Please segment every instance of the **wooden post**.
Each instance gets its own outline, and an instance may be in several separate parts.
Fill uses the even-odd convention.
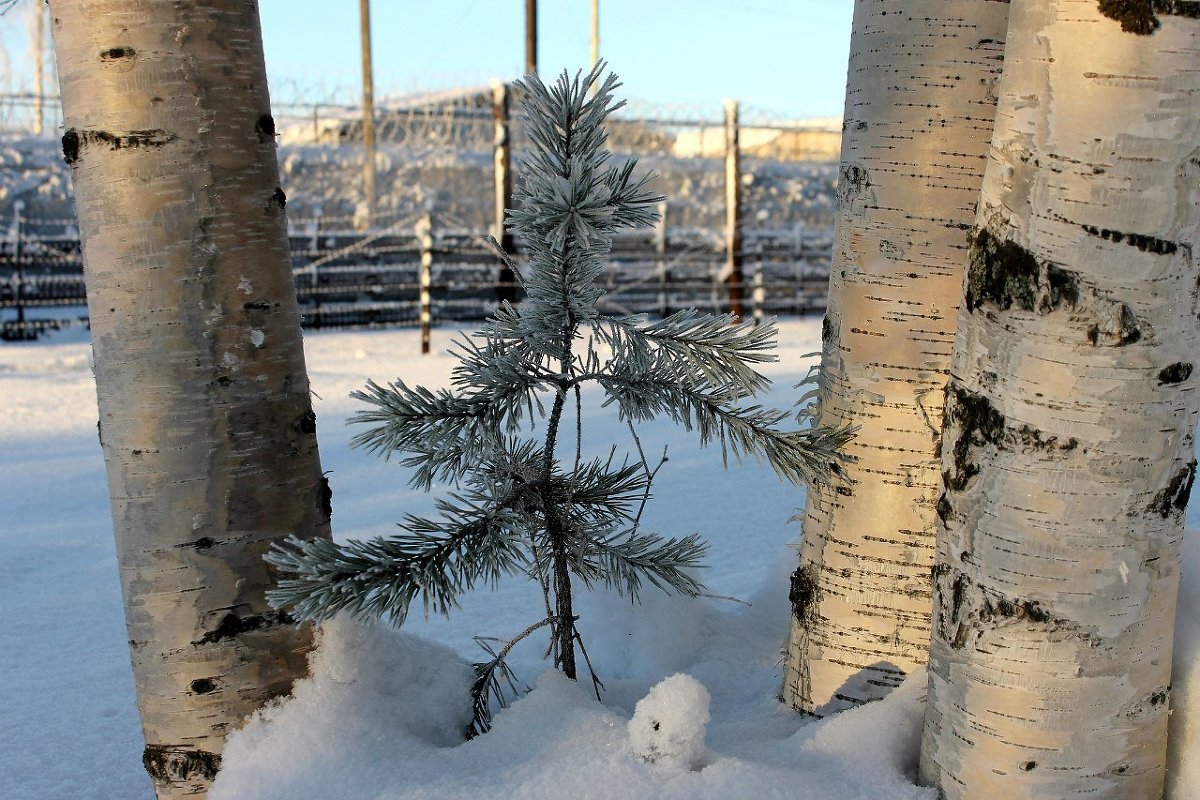
[[[431,349],[431,295],[433,252],[432,213],[427,210],[416,225],[416,235],[419,241],[420,253],[420,263],[419,282],[420,286],[419,303],[419,319],[421,338],[421,354],[429,354]]]
[[[755,268],[753,276],[753,292],[752,297],[753,309],[752,314],[756,323],[760,323],[764,320],[765,291],[761,259]]]
[[[25,278],[23,263],[22,241],[23,237],[23,217],[24,201],[16,200],[13,204],[14,217],[13,221],[14,241],[13,254],[16,271],[16,281],[14,289],[14,300],[18,313],[17,323],[18,339],[34,338],[28,333],[23,293]]]
[[[655,228],[654,242],[656,257],[656,269],[659,279],[658,303],[660,316],[664,318],[670,315],[669,287],[670,275],[666,255],[667,233],[667,204],[664,200],[658,204],[659,218]]]
[[[366,203],[366,219],[360,223],[360,227],[369,230],[375,219],[376,213],[374,112],[373,105],[373,81],[369,0],[360,0],[360,14],[363,91],[363,135],[364,157],[363,189]]]
[[[742,264],[740,220],[740,186],[741,182],[739,152],[739,105],[737,100],[725,100],[725,151],[726,235],[726,262],[723,274],[726,286],[730,313],[740,318],[743,313],[744,283]]]
[[[514,250],[511,234],[507,230],[504,219],[505,211],[512,203],[511,150],[508,84],[498,82],[493,84],[494,160],[494,215],[491,234],[506,254],[512,254]],[[515,273],[506,265],[501,266],[497,288],[497,300],[515,302],[517,298]]]
[[[316,330],[321,328],[321,296],[318,284],[319,280],[318,263],[320,259],[320,231],[323,206],[319,201],[314,208],[315,214],[311,223],[311,247],[313,260],[310,267],[310,286],[313,298],[313,311],[311,324]]]
[[[537,74],[537,0],[526,0],[525,23],[525,74]]]

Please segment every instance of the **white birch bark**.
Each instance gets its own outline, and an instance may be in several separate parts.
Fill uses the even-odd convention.
[[[265,701],[289,691],[293,679],[304,674],[311,634],[270,609],[263,595],[273,579],[261,557],[270,543],[288,535],[328,537],[329,491],[321,476],[293,283],[255,0],[54,0],[51,7],[65,117],[64,156],[72,167],[88,289],[103,451],[106,462],[136,690],[147,744],[143,760],[160,798],[202,797],[219,765],[224,735]]]
[[[994,84],[999,74],[1008,5],[994,0],[856,0],[851,44],[829,303],[823,333],[821,423],[831,425],[857,424],[860,433],[846,451],[855,461],[844,465],[829,485],[809,488],[799,566],[791,582],[793,617],[784,675],[784,700],[802,711],[824,714],[881,697],[909,671],[927,661],[942,405],[962,287],[967,233],[973,221],[994,112]]]
[[[935,592],[934,628],[920,776],[948,798],[1145,799],[1162,798],[1173,628],[1183,514],[1195,471],[1197,291],[1195,248],[1200,217],[1200,24],[1195,3],[1120,3],[1103,0],[1013,0],[994,139],[988,163],[948,392]]]

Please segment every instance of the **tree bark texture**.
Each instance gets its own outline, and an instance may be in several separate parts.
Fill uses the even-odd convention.
[[[1195,471],[1197,292],[1196,244],[1200,172],[1200,19],[1175,13],[1186,4],[1013,0],[995,132],[970,253],[964,303],[947,397],[929,694],[921,764],[922,780],[938,786],[945,798],[1162,798],[1173,628],[1184,511]]]
[[[160,798],[203,796],[219,764],[225,734],[266,701],[289,691],[293,679],[303,675],[312,634],[269,608],[263,595],[274,578],[261,557],[272,543],[291,534],[304,538],[329,535],[330,495],[320,468],[291,270],[257,9],[255,0],[53,0],[52,13],[65,116],[64,157],[72,167],[88,289],[103,450],[106,462],[135,682],[147,746],[144,760]]]
[[[839,467],[829,484],[809,488],[799,567],[791,582],[793,617],[785,667],[783,699],[801,711],[824,714],[881,697],[909,671],[927,661],[942,407],[962,286],[968,232],[973,222],[995,108],[994,86],[1000,71],[1008,4],[991,0],[858,0],[855,6],[844,121],[835,240],[828,309],[823,329],[821,423],[831,425],[856,424],[860,432],[846,451],[854,460]]]

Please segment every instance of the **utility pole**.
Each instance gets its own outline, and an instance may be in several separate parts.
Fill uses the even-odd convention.
[[[537,74],[537,0],[526,0],[525,9],[525,75]]]
[[[372,63],[369,0],[360,0],[360,13],[363,83],[363,135],[364,157],[363,189],[366,202],[366,217],[363,227],[369,230],[375,219],[376,213],[374,113],[373,98],[373,74]]]
[[[593,67],[599,62],[599,43],[600,39],[599,24],[599,0],[591,0],[591,63]]]
[[[45,69],[44,61],[45,39],[44,21],[46,10],[42,0],[36,0],[33,40],[34,60],[34,116],[33,131],[36,136],[43,135],[44,115],[44,87],[43,80]]]

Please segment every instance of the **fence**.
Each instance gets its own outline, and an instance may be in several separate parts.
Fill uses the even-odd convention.
[[[293,219],[289,227],[293,269],[304,325],[314,328],[356,326],[439,324],[479,320],[492,313],[501,298],[519,299],[519,287],[507,278],[484,233],[454,225],[454,221],[423,212],[366,234],[324,218]],[[756,231],[744,239],[741,255],[747,277],[734,287],[723,273],[728,255],[720,238],[697,238],[692,231],[672,231],[668,217],[653,230],[618,235],[605,274],[604,310],[609,313],[666,315],[688,306],[716,310],[727,308],[731,289],[747,297],[746,311],[757,316],[801,314],[824,308],[831,244],[828,230],[803,227],[771,234]],[[44,331],[84,321],[86,300],[80,246],[71,220],[25,219],[17,207],[0,247],[0,339],[32,339]],[[518,255],[523,245],[519,237],[512,243]]]
[[[358,107],[294,97],[275,104],[282,184],[287,195],[294,268],[306,325],[415,324],[420,316],[422,250],[429,264],[426,308],[432,321],[465,321],[486,316],[499,297],[513,296],[512,278],[482,243],[490,233],[519,257],[521,243],[506,237],[499,210],[510,204],[511,183],[521,178],[521,157],[527,146],[523,120],[510,87],[489,87],[433,93],[382,103],[375,113],[374,199],[365,197],[363,123]],[[618,112],[608,128],[615,161],[636,156],[641,170],[655,173],[653,189],[669,197],[659,228],[618,238],[607,277],[609,310],[625,313],[665,313],[681,307],[733,308],[739,312],[802,313],[823,306],[832,236],[838,131],[829,127],[785,125],[731,106],[721,114],[694,109],[642,108]],[[0,229],[9,224],[0,252],[0,336],[21,337],[62,322],[64,309],[83,303],[82,276],[67,173],[52,139],[8,136],[0,155]]]

